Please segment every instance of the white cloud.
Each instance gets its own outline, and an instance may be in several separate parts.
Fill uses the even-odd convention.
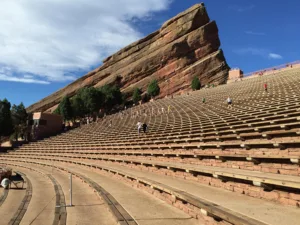
[[[103,58],[132,42],[144,36],[138,32],[130,22],[137,19],[149,18],[152,13],[167,9],[171,0],[112,0],[108,1],[94,0],[24,0],[20,1],[2,0],[0,10],[0,69],[5,68],[0,75],[0,80],[5,80],[29,83],[48,83],[54,81],[61,81],[74,80],[74,72],[85,70],[89,70],[94,64],[99,64]]]
[[[24,78],[19,77],[4,75],[6,74],[0,74],[0,81],[6,81],[17,82],[28,83],[45,84],[49,84],[51,83],[47,81],[37,80],[38,79]]]
[[[260,56],[264,58],[275,59],[280,59],[284,58],[280,55],[275,53],[270,52],[270,50],[261,48],[257,48],[249,47],[247,48],[241,48],[233,50],[234,53],[241,55],[245,55],[250,54],[256,56]]]
[[[255,9],[255,5],[242,6],[238,5],[233,5],[229,6],[229,9],[240,13],[247,11],[249,11],[253,9],[254,7]]]
[[[266,35],[266,33],[260,32],[246,31],[245,32],[245,33],[251,35],[262,36]]]
[[[29,78],[33,78],[33,76],[31,75],[23,75],[25,76],[23,77],[28,79]]]
[[[43,80],[35,79],[33,75],[25,74],[27,75],[20,76],[13,74],[13,70],[9,67],[0,67],[0,81],[20,82],[24,83],[28,83],[45,84],[49,84],[50,82]]]
[[[284,58],[280,55],[275,53],[269,53],[268,57],[269,55],[269,58],[274,59],[280,59]]]

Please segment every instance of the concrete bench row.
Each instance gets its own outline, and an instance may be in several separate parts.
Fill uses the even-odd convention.
[[[183,202],[183,204],[187,204],[187,203],[195,208],[198,208],[199,213],[212,218],[216,221],[221,221],[223,220],[230,224],[243,224],[247,225],[266,224],[262,222],[230,210],[218,205],[213,204],[213,203],[190,194],[179,191],[171,187],[161,183],[152,181],[152,180],[145,178],[130,175],[125,173],[121,171],[115,170],[110,169],[103,166],[90,165],[86,164],[85,166],[96,168],[120,175],[126,178],[137,182],[146,186],[155,191],[155,190],[168,195],[171,200],[175,203],[177,201]],[[71,170],[61,166],[53,165],[47,163],[30,161],[24,161],[24,163],[38,164],[45,166],[52,166],[61,170],[67,171],[83,179],[93,187],[97,191],[101,191],[101,188],[99,189],[97,184],[91,180]],[[131,223],[123,223],[120,220],[120,224],[133,224],[136,222],[133,220],[128,220],[128,216],[130,219],[130,215],[126,214],[127,221],[131,221]],[[113,197],[108,195],[107,200],[111,199]]]
[[[247,183],[249,185],[260,187],[267,191],[274,190],[278,190],[282,191],[286,193],[295,193],[291,196],[295,196],[300,199],[300,196],[297,197],[297,193],[299,192],[300,188],[300,180],[299,176],[282,175],[280,174],[263,173],[254,171],[248,171],[239,169],[227,168],[210,167],[206,166],[194,165],[188,165],[180,163],[170,162],[150,161],[144,160],[112,158],[99,158],[96,160],[101,160],[101,166],[105,161],[109,162],[118,163],[122,165],[135,165],[147,168],[154,168],[155,170],[170,171],[169,175],[170,174],[178,172],[189,175],[185,178],[197,179],[198,175],[202,178],[209,177],[217,179],[223,182],[232,181],[236,184],[243,184]],[[10,157],[16,160],[21,160],[24,158],[27,160],[49,161],[54,161],[72,163],[79,163],[77,164],[86,163],[96,165],[100,165],[91,163],[95,160],[90,160],[76,159],[72,158],[66,159],[59,157],[20,157]],[[4,160],[10,160],[9,158]],[[201,179],[198,180],[201,182]]]

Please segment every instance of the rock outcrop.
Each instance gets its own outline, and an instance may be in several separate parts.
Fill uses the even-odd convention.
[[[199,76],[202,86],[209,83],[222,84],[226,84],[229,69],[220,46],[220,42],[216,22],[210,20],[205,7],[203,3],[194,6],[164,23],[161,29],[136,42],[131,44],[103,61],[103,65],[80,78],[74,82],[27,108],[29,112],[38,111],[44,111],[58,104],[64,95],[73,96],[81,87],[92,86],[99,87],[109,83],[114,83],[118,79],[122,92],[131,92],[134,88],[139,87],[145,92],[149,83],[153,79],[157,79],[161,90],[160,97],[167,95],[189,90],[191,82],[194,76]]]

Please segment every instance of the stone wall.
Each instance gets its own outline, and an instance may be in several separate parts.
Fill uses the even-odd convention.
[[[115,83],[118,79],[122,92],[132,92],[134,88],[139,87],[145,92],[149,83],[153,79],[157,79],[161,89],[160,98],[168,94],[173,94],[184,91],[190,90],[190,83],[194,76],[199,76],[202,86],[209,83],[222,84],[226,84],[229,69],[220,46],[220,42],[218,34],[218,29],[215,21],[210,21],[204,4],[197,4],[164,23],[159,30],[138,41],[127,46],[103,61],[103,65],[85,75],[69,85],[36,103],[27,108],[29,112],[38,111],[44,111],[58,104],[64,95],[73,96],[81,87],[92,86],[99,87],[111,83]]]

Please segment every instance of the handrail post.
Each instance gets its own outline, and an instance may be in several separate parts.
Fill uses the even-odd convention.
[[[70,173],[70,206],[72,206],[72,173]]]

